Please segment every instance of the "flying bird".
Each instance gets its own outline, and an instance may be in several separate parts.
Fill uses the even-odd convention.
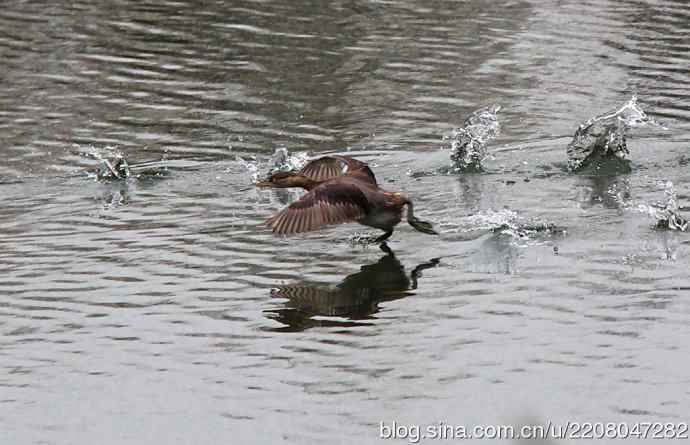
[[[431,223],[417,219],[414,214],[414,206],[412,200],[403,193],[385,191],[378,186],[375,176],[366,163],[347,156],[328,156],[313,160],[298,171],[274,173],[264,180],[256,183],[260,187],[301,187],[309,192],[267,220],[266,224],[277,234],[292,234],[316,230],[324,226],[349,222],[354,222],[383,230],[384,234],[372,241],[381,243],[392,235],[395,226],[401,222],[405,207],[407,211],[407,222],[418,231],[428,234],[437,234]]]

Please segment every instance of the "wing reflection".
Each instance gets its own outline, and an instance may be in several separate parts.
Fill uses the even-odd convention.
[[[289,332],[301,331],[316,326],[338,326],[342,327],[367,325],[356,320],[368,319],[379,310],[379,303],[399,299],[411,294],[417,287],[417,282],[423,270],[435,267],[440,260],[436,258],[416,266],[408,276],[404,267],[384,242],[380,247],[385,253],[376,263],[362,266],[360,271],[347,276],[335,286],[304,282],[277,287],[271,290],[271,297],[287,299],[282,308],[264,310],[266,316],[284,325],[273,330]],[[319,317],[340,317],[348,320],[314,318]]]

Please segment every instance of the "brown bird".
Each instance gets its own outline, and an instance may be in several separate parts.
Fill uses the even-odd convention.
[[[279,234],[288,234],[312,231],[326,225],[353,222],[384,230],[384,234],[372,241],[382,242],[391,236],[395,227],[402,219],[403,208],[407,206],[407,221],[412,227],[421,232],[429,234],[437,234],[431,223],[417,219],[414,215],[414,207],[409,197],[402,193],[383,191],[377,184],[374,174],[365,163],[346,156],[328,156],[310,162],[297,172],[279,172],[258,183],[260,187],[301,187],[310,191],[298,200],[267,220],[266,224]]]

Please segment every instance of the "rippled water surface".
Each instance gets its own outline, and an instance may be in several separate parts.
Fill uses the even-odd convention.
[[[674,185],[682,212],[690,205],[690,5],[686,0],[534,1],[294,1],[77,1],[65,2],[5,2],[0,12],[0,272],[0,444],[296,443],[378,443],[380,423],[516,424],[553,421],[689,422],[690,234],[653,229],[654,220],[638,208],[664,200],[668,180]],[[260,225],[270,215],[299,196],[299,192],[252,188],[252,178],[266,169],[276,147],[311,154],[348,152],[370,162],[384,188],[405,191],[416,198],[418,216],[434,221],[442,235],[432,238],[401,224],[385,251],[348,242],[365,227],[345,225],[287,238],[276,237]],[[579,124],[628,100],[636,93],[643,109],[669,129],[633,129],[628,136],[633,171],[614,175],[568,174],[565,150]],[[483,173],[436,174],[449,164],[448,137],[475,108],[500,103],[501,134],[489,145]],[[90,175],[101,156],[123,152],[136,174],[129,181],[102,183]],[[492,228],[517,223],[550,222],[566,231],[520,233]]]

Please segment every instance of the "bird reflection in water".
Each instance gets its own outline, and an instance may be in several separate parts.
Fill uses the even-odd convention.
[[[347,327],[367,325],[357,320],[371,319],[379,309],[379,303],[399,299],[413,294],[413,290],[417,289],[418,280],[423,270],[435,267],[439,262],[438,257],[415,267],[408,277],[404,267],[386,243],[381,243],[380,248],[385,254],[375,263],[363,266],[359,272],[349,275],[334,287],[321,284],[304,282],[277,287],[271,290],[271,297],[287,299],[282,308],[264,310],[265,316],[284,325],[271,330],[282,332],[297,332],[313,327]],[[339,317],[340,319],[314,317]]]

